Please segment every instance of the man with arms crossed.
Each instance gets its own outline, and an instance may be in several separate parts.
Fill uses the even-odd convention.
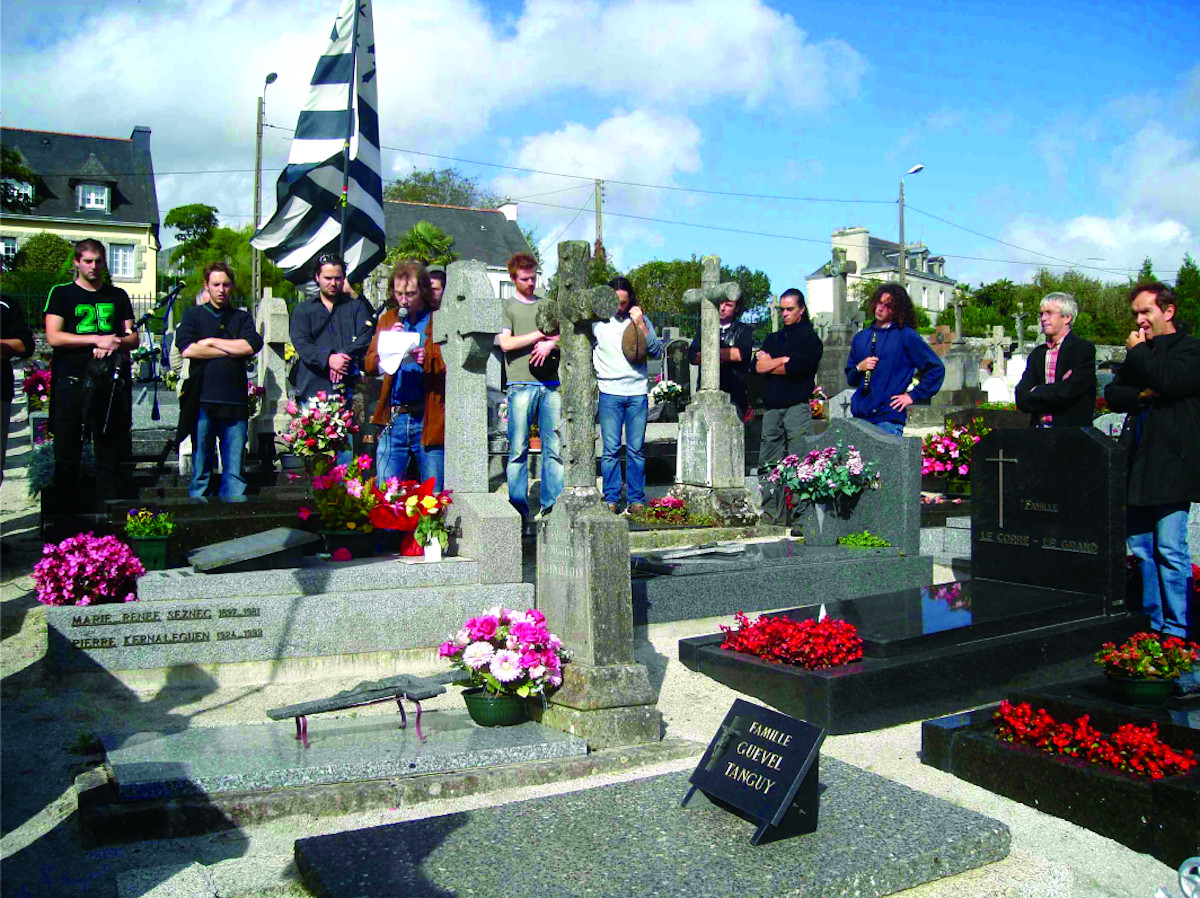
[[[542,443],[541,516],[549,512],[563,489],[563,469],[560,452],[558,428],[561,410],[558,367],[558,335],[546,335],[537,328],[536,315],[539,298],[534,293],[537,275],[537,261],[531,255],[520,253],[509,259],[507,267],[518,295],[505,305],[504,324],[495,342],[505,354],[508,384],[507,390],[509,456],[507,467],[509,502],[521,513],[523,521],[529,523],[528,486],[528,463],[530,426],[536,422]]]
[[[896,283],[886,283],[877,288],[867,305],[867,315],[874,319],[871,326],[854,336],[845,369],[847,384],[855,389],[851,402],[851,415],[872,424],[887,434],[902,436],[907,417],[907,407],[915,402],[928,402],[941,387],[945,374],[945,365],[916,330],[916,318],[911,299],[904,288]],[[914,376],[919,376],[919,382],[909,390]]]
[[[787,455],[805,453],[803,438],[812,435],[812,414],[809,404],[815,385],[815,378],[823,353],[823,345],[811,324],[802,293],[792,287],[781,295],[779,302],[783,326],[781,331],[768,335],[755,359],[756,371],[763,376],[764,411],[760,449],[760,470],[767,471]],[[763,481],[763,515],[768,522],[780,525],[786,524],[783,489],[779,484]]]
[[[190,378],[196,380],[188,390],[198,390],[198,408],[193,436],[193,473],[188,496],[199,498],[214,493],[224,500],[245,495],[246,483],[243,474],[243,457],[248,427],[247,362],[261,350],[263,342],[250,315],[245,310],[233,308],[231,304],[235,284],[233,269],[225,262],[214,262],[205,269],[205,286],[208,302],[187,309],[176,332],[175,344],[182,357],[190,360]],[[213,489],[211,482],[218,441],[220,445],[221,473],[219,489]]]
[[[139,345],[131,302],[125,290],[105,284],[106,250],[98,240],[86,239],[75,244],[74,257],[77,274],[73,282],[52,288],[45,307],[46,339],[53,349],[50,423],[55,439],[55,490],[60,509],[78,509],[80,463],[85,433],[92,435],[97,467],[96,496],[98,503],[118,496],[121,452],[131,430],[129,395],[131,387],[128,352]]]
[[[1091,426],[1096,397],[1095,348],[1092,343],[1072,333],[1071,327],[1078,313],[1078,307],[1073,295],[1054,291],[1043,298],[1040,305],[1040,325],[1047,341],[1033,350],[1015,392],[1016,403],[1019,409],[1030,414],[1032,427]]]
[[[1185,332],[1177,320],[1174,290],[1160,282],[1134,286],[1129,296],[1136,327],[1126,340],[1128,353],[1113,382],[1106,387],[1105,397],[1110,409],[1128,414],[1120,439],[1128,454],[1127,539],[1129,552],[1137,558],[1142,580],[1142,608],[1150,614],[1152,629],[1167,636],[1186,637],[1190,622],[1195,636],[1195,609],[1189,609],[1189,578],[1192,570],[1186,530],[1190,503],[1200,501],[1200,341]]]

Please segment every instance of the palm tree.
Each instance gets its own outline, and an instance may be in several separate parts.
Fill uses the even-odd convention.
[[[386,261],[391,264],[401,259],[411,259],[427,266],[434,265],[445,266],[457,259],[457,255],[451,249],[455,239],[429,221],[420,220],[409,231],[402,235],[397,244],[389,254]]]

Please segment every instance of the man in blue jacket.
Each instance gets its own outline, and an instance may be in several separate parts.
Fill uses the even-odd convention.
[[[851,401],[851,415],[872,424],[886,433],[901,437],[906,422],[908,406],[916,402],[927,402],[940,390],[945,374],[944,364],[916,330],[916,316],[911,299],[904,288],[896,283],[886,283],[876,289],[867,306],[867,315],[874,319],[870,326],[854,336],[845,370],[848,385],[856,389]],[[915,376],[919,378],[917,384],[909,389]]]

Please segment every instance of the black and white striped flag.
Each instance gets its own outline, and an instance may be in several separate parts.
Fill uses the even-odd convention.
[[[346,260],[348,280],[360,280],[382,261],[385,254],[385,225],[382,202],[374,36],[370,0],[343,0],[327,49],[316,65],[308,98],[298,120],[287,164],[277,182],[277,207],[271,218],[253,237],[251,243],[282,268],[290,280],[302,281],[311,275],[310,262],[322,253],[341,253]],[[349,177],[344,183],[347,161]]]

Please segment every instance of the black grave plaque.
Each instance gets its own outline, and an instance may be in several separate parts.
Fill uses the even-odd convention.
[[[692,786],[682,803],[686,807],[691,806],[701,793],[719,807],[738,814],[759,824],[750,844],[758,845],[771,827],[780,836],[815,832],[817,826],[819,805],[818,762],[819,749],[826,735],[825,730],[784,714],[737,699],[689,780]]]
[[[1000,429],[986,435],[972,452],[972,577],[1105,596],[1110,613],[1125,611],[1125,451],[1115,441],[1090,428],[1055,428],[1047,429]]]

